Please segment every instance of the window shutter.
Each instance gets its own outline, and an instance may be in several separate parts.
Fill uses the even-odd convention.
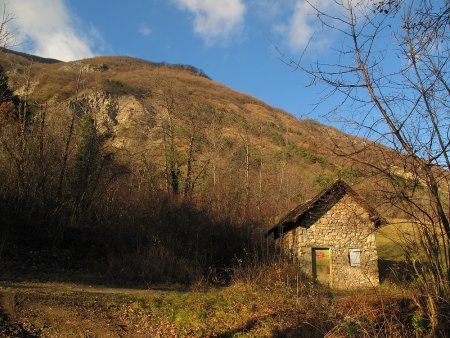
[[[351,249],[349,253],[350,265],[350,266],[354,267],[356,266],[360,266],[361,262],[360,258],[361,256],[361,250],[359,249]]]

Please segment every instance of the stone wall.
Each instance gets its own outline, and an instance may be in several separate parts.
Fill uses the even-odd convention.
[[[356,288],[377,286],[379,282],[378,269],[378,259],[373,222],[369,219],[369,214],[351,196],[346,194],[333,205],[311,215],[302,225],[286,233],[280,237],[281,244],[299,263],[307,274],[312,275],[312,248],[329,248],[331,257],[331,271],[330,286],[334,288]],[[360,266],[350,266],[349,253],[351,249],[361,249]]]

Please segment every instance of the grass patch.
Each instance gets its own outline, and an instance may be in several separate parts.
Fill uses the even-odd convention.
[[[403,219],[389,219],[389,224],[379,229],[376,234],[377,248],[379,259],[379,263],[380,277],[382,281],[388,281],[391,283],[405,282],[408,284],[415,279],[415,274],[412,266],[410,262],[412,257],[420,259],[420,264],[424,264],[427,260],[424,250],[420,242],[418,235],[415,231],[412,223]],[[407,260],[407,255],[412,256]]]
[[[102,90],[109,94],[114,96],[133,95],[138,98],[142,98],[146,95],[151,93],[141,88],[131,86],[127,84],[123,81],[118,79],[109,79],[105,78],[101,80],[101,86]]]
[[[411,223],[403,222],[400,220],[391,220],[389,224],[383,227],[378,230],[376,236],[378,255],[380,259],[394,261],[398,262],[405,260],[405,255],[404,251],[402,247],[402,235],[412,233],[412,227]]]
[[[253,283],[236,282],[225,288],[208,287],[197,289],[158,288],[148,290],[132,289],[111,289],[104,287],[75,287],[61,283],[51,284],[9,286],[9,292],[14,292],[17,303],[17,319],[27,325],[28,332],[46,336],[121,336],[125,331],[130,336],[191,337],[322,337],[328,333],[334,333],[338,336],[350,336],[376,335],[396,337],[407,335],[421,322],[413,316],[415,309],[411,302],[403,296],[373,290],[332,293],[322,287],[308,287],[299,293],[289,286],[278,283],[264,286]]]

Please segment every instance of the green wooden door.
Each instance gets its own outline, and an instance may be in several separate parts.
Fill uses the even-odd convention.
[[[312,248],[312,264],[313,276],[314,280],[318,281],[319,283],[329,285],[331,280],[331,261],[330,250],[326,248]]]

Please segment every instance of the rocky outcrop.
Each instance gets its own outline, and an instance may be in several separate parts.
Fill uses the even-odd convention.
[[[150,135],[149,130],[155,126],[155,107],[151,105],[144,106],[142,102],[132,95],[116,96],[108,94],[104,92],[94,92],[84,96],[76,105],[78,110],[77,114],[80,115],[87,113],[91,114],[95,120],[98,132],[102,134],[108,134],[110,136],[110,145],[117,150],[126,149],[136,149],[138,150],[144,146]]]

